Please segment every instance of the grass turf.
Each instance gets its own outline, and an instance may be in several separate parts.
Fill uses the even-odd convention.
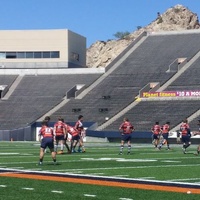
[[[45,154],[44,164],[38,167],[39,148],[39,144],[35,142],[0,142],[0,168],[5,169],[11,169],[21,170],[57,172],[65,174],[69,173],[114,177],[135,178],[142,179],[168,181],[172,182],[193,183],[199,185],[200,180],[199,171],[200,162],[199,157],[194,155],[196,147],[195,145],[188,148],[188,154],[182,154],[181,145],[174,145],[171,151],[166,151],[165,147],[160,151],[156,150],[150,145],[137,144],[139,145],[133,145],[131,156],[126,154],[127,149],[125,147],[123,155],[118,155],[119,149],[119,144],[102,144],[96,143],[92,144],[86,143],[86,153],[75,153],[70,155],[66,154],[57,156],[58,165],[54,166],[51,160],[50,153]],[[84,184],[67,183],[48,181],[0,177],[0,199],[46,199],[48,196],[48,200],[57,198],[80,199],[108,199],[149,199],[149,200],[157,198],[164,199],[199,199],[200,195],[183,193],[155,191],[107,186],[100,186]],[[54,190],[59,191],[57,193],[51,192]],[[32,190],[23,188],[33,188]],[[58,193],[60,190],[63,193]]]

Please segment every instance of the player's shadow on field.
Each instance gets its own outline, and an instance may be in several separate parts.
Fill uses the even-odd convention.
[[[55,163],[57,164],[52,163],[48,163],[47,165],[52,166],[57,166],[62,164],[59,163]]]

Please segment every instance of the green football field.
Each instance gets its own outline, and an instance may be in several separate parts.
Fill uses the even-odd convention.
[[[196,145],[192,145],[188,149],[187,154],[183,154],[182,149],[182,145],[172,145],[170,150],[166,150],[165,145],[160,151],[156,149],[150,144],[132,144],[132,151],[131,155],[127,155],[127,147],[124,147],[124,155],[118,155],[119,151],[119,144],[113,143],[85,143],[86,149],[86,153],[78,153],[57,155],[57,165],[53,165],[50,154],[47,152],[42,166],[38,166],[39,152],[39,143],[35,142],[0,142],[0,199],[4,199],[8,200],[15,199],[33,199],[41,200],[46,199],[50,200],[61,199],[83,199],[132,200],[171,199],[169,198],[185,200],[187,199],[196,200],[200,200],[200,156],[193,155],[196,151]]]

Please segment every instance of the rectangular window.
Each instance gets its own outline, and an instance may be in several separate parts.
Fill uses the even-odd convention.
[[[25,52],[17,52],[17,57],[18,59],[25,58],[26,58]]]
[[[26,58],[33,58],[33,52],[26,52]]]
[[[60,57],[59,52],[60,51],[52,51],[51,54],[51,58],[59,58]]]
[[[50,52],[43,52],[42,57],[45,58],[50,58]]]
[[[42,52],[34,52],[34,58],[42,58]]]
[[[16,59],[16,52],[6,52],[6,59]]]
[[[0,52],[0,59],[5,59],[6,57],[6,53],[4,52]]]

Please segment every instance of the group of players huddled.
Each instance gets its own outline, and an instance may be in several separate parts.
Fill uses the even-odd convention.
[[[40,130],[39,131],[39,140],[41,143],[40,148],[40,152],[39,165],[42,165],[44,157],[47,147],[49,148],[53,161],[54,164],[56,164],[56,154],[63,154],[64,152],[64,146],[66,147],[68,155],[69,154],[77,152],[83,152],[84,154],[85,150],[83,142],[83,138],[85,137],[85,130],[83,126],[83,116],[79,114],[78,119],[78,120],[75,124],[75,126],[72,126],[66,123],[65,123],[63,118],[59,117],[57,122],[55,123],[53,128],[52,129],[49,125],[50,117],[46,116],[44,120],[42,122],[42,126]],[[60,151],[56,151],[58,150],[58,145],[60,145]],[[78,149],[76,152],[76,147],[78,144]],[[68,141],[70,141],[70,146],[68,145]]]
[[[170,150],[169,141],[170,127],[170,123],[168,120],[165,124],[161,125],[160,126],[158,120],[153,126],[151,129],[152,135],[152,143],[156,149],[161,150],[162,146],[166,144],[167,146],[167,150]],[[179,130],[177,130],[177,143],[182,142],[183,145],[182,149],[184,154],[186,154],[186,150],[191,144],[191,136],[200,135],[200,120],[198,120],[198,122],[199,130],[197,131],[191,132],[190,129],[189,124],[187,119],[184,119],[181,124]],[[128,150],[127,154],[130,154],[131,150],[131,133],[135,130],[133,125],[129,122],[128,118],[124,118],[124,122],[120,125],[119,129],[121,132],[121,143],[119,155],[123,154],[124,144],[126,141],[128,146]],[[200,144],[197,148],[197,153],[194,154],[197,155],[200,153]]]

